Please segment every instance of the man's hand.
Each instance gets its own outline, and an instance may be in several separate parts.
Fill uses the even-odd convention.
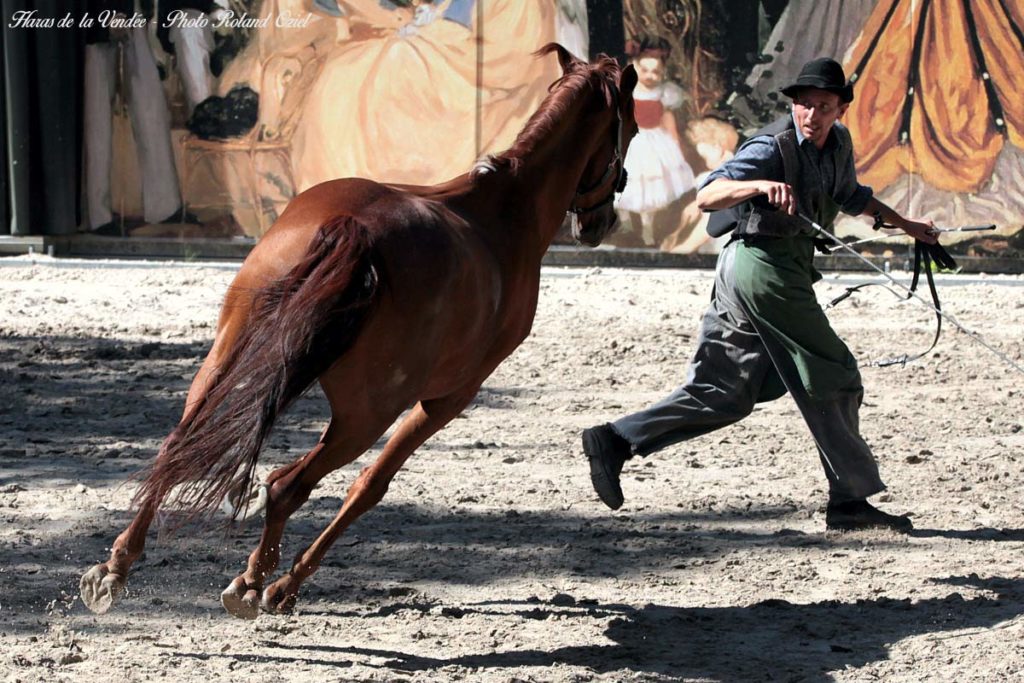
[[[797,203],[793,188],[785,183],[766,180],[733,180],[725,178],[716,178],[698,191],[696,199],[698,208],[702,211],[712,211],[730,208],[738,204],[764,195],[772,206],[791,215],[795,215],[797,211]]]
[[[790,215],[795,215],[797,210],[797,203],[792,187],[784,182],[766,181],[757,181],[757,188],[760,194],[765,195],[770,204]]]
[[[938,244],[938,233],[933,232],[934,222],[930,220],[924,221],[920,221],[905,219],[901,228],[907,234],[923,242],[930,244]]]

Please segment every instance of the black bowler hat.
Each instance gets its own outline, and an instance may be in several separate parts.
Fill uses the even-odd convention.
[[[781,89],[783,94],[792,99],[801,88],[811,87],[836,93],[844,103],[850,103],[854,98],[852,84],[847,83],[844,71],[841,65],[831,58],[818,58],[804,64],[795,82]]]

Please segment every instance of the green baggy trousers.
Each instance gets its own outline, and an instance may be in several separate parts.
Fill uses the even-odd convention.
[[[703,318],[697,346],[685,383],[657,404],[611,423],[614,429],[631,444],[634,454],[644,455],[736,422],[751,413],[755,404],[778,398],[788,392],[794,399],[816,443],[833,502],[863,499],[884,489],[874,457],[860,435],[858,413],[864,394],[855,358],[832,329],[814,294],[813,283],[821,277],[813,267],[813,242],[808,236],[730,242],[719,256],[711,302]]]

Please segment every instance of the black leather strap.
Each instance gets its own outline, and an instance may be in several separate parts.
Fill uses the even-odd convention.
[[[798,193],[799,183],[799,168],[798,149],[795,129],[789,128],[774,136],[779,147],[783,164],[784,176],[784,182],[794,189],[794,193]]]
[[[936,315],[936,330],[930,346],[925,350],[914,355],[904,354],[875,362],[872,364],[881,367],[896,365],[903,365],[926,355],[934,349],[941,335],[942,320],[941,305],[934,280],[932,263],[941,268],[949,270],[955,269],[957,264],[950,254],[939,244],[928,244],[915,239],[913,275],[909,289],[910,293],[905,296],[888,287],[885,288],[906,300],[910,299],[917,288],[922,270],[925,274]],[[866,283],[852,287],[846,288],[845,292],[831,301],[825,308],[831,308],[863,288],[874,285],[885,286],[884,283]]]

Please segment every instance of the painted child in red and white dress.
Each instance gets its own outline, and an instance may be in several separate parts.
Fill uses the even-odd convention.
[[[694,173],[682,154],[679,133],[673,111],[682,106],[684,98],[682,89],[676,84],[665,79],[665,63],[671,50],[669,44],[661,38],[644,38],[641,42],[630,41],[627,50],[638,73],[639,81],[634,91],[635,113],[639,131],[631,143],[625,161],[629,179],[625,190],[616,200],[616,207],[624,224],[629,225],[629,214],[638,214],[641,221],[641,238],[645,246],[655,246],[654,226],[655,214],[677,200],[695,187]]]

